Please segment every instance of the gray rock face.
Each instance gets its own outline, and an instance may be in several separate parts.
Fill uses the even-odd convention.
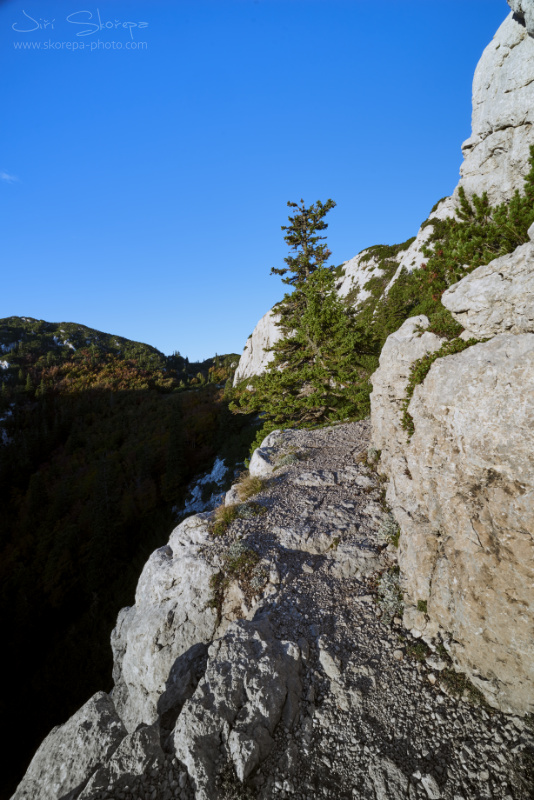
[[[78,796],[96,770],[112,756],[126,735],[126,731],[116,712],[113,702],[107,694],[100,692],[95,695],[64,724],[53,729],[38,749],[23,779],[11,800],[69,800]]]
[[[273,359],[273,354],[268,352],[268,348],[272,347],[281,337],[281,330],[276,324],[278,316],[270,310],[258,322],[252,334],[248,339],[238,365],[234,378],[234,386],[242,381],[255,375],[259,375],[265,372],[269,363]]]
[[[410,442],[399,433],[397,392],[390,389],[392,385],[402,389],[394,352],[399,346],[398,338],[385,346],[378,373],[373,376],[372,415],[375,447],[382,449],[382,465],[389,478],[387,498],[401,527],[399,558],[407,607],[404,623],[417,635],[434,636],[439,627],[454,639],[453,654],[491,704],[506,711],[525,713],[534,707],[534,647],[531,634],[534,575],[534,460],[534,334],[502,334],[483,344],[476,345],[459,354],[436,360],[424,382],[415,391],[409,407],[416,430]],[[407,339],[404,358],[413,356],[413,339]],[[428,616],[415,610],[419,600],[427,602]]]
[[[371,419],[373,431],[373,443],[377,450],[381,451],[381,468],[391,477],[387,492],[387,500],[395,510],[399,504],[398,498],[408,496],[411,481],[407,473],[406,455],[407,434],[402,425],[402,409],[412,364],[421,357],[440,348],[444,340],[432,333],[423,331],[429,324],[428,318],[422,315],[406,320],[399,330],[389,336],[381,352],[378,370],[372,376],[373,391],[371,395]],[[417,513],[417,506],[412,503],[406,512]]]
[[[342,277],[336,282],[336,289],[340,297],[345,298],[349,297],[352,304],[356,307],[362,303],[370,294],[369,290],[364,289],[365,284],[373,277],[377,277],[381,275],[382,271],[379,266],[379,260],[374,256],[369,257],[369,251],[366,249],[342,265],[343,269]]]
[[[465,337],[488,338],[497,334],[508,332],[515,334],[534,332],[534,243],[530,242],[520,247],[512,253],[499,258],[477,269],[447,290],[442,297],[442,304],[450,310],[455,318],[465,329]],[[534,226],[530,229],[534,234]]]
[[[525,25],[528,32],[531,36],[534,36],[534,4],[533,0],[507,0],[508,4],[520,22]]]
[[[91,800],[100,793],[108,790],[108,786],[114,789],[119,789],[132,782],[135,778],[144,776],[148,770],[161,768],[165,758],[163,751],[160,745],[159,736],[155,726],[148,726],[125,737],[115,751],[110,761],[95,772],[84,790],[79,796],[79,800]]]
[[[206,515],[196,515],[185,520],[172,533],[167,546],[159,549],[150,556],[139,579],[134,607],[121,610],[112,638],[114,657],[114,683],[113,697],[118,711],[128,730],[133,731],[140,723],[151,724],[158,718],[158,700],[169,689],[168,680],[173,666],[177,659],[196,644],[211,642],[218,622],[215,610],[208,605],[211,598],[210,579],[219,567],[200,553],[210,541]]]
[[[239,781],[245,780],[251,772],[269,753],[273,745],[272,733],[282,719],[290,727],[298,709],[298,702],[301,691],[300,676],[300,650],[294,643],[277,641],[267,622],[253,623],[242,621],[231,625],[224,637],[211,645],[206,673],[191,699],[187,701],[178,720],[174,734],[174,744],[177,756],[185,764],[194,782],[197,800],[216,800],[222,796],[215,783],[220,756],[231,762]]]
[[[473,109],[471,137],[462,145],[464,160],[461,170],[461,184],[468,194],[487,192],[491,203],[498,203],[510,199],[516,189],[522,189],[524,177],[528,170],[529,147],[532,142],[532,126],[534,119],[534,41],[525,28],[510,14],[485,50],[477,67],[473,83]],[[532,13],[532,2],[521,0],[513,4],[528,10],[530,21]]]
[[[409,595],[418,600],[416,583],[412,577],[431,563],[428,614],[457,641],[456,654],[491,703],[507,711],[534,710],[534,641],[531,634],[534,587],[534,334],[513,335],[505,334],[434,363],[424,383],[416,389],[410,407],[416,430],[406,454],[416,500],[427,516],[433,531],[429,550],[426,533],[419,537],[409,552],[401,551],[400,562]]]
[[[407,250],[400,253],[399,266],[388,287],[394,283],[403,269],[410,272],[420,268],[427,258],[420,250],[427,242],[432,232],[432,226],[421,227],[418,232],[415,239]],[[439,204],[435,211],[429,215],[429,219],[444,219],[449,216],[453,216],[457,205],[457,200],[455,194],[452,197],[444,198]]]
[[[408,789],[409,781],[402,771],[393,762],[388,759],[384,759],[375,763],[370,767],[369,774],[370,779],[376,800],[390,800],[390,798],[404,798],[408,797]]]

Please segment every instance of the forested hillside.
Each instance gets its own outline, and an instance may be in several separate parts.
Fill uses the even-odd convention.
[[[70,323],[57,324],[11,317],[0,321],[0,420],[0,501],[2,510],[0,548],[0,620],[10,655],[5,661],[9,686],[19,689],[5,693],[1,701],[2,718],[9,720],[18,753],[24,740],[26,761],[50,727],[65,720],[96,688],[111,687],[111,652],[108,639],[120,608],[133,603],[136,580],[150,552],[166,542],[176,519],[175,509],[183,501],[188,483],[200,472],[210,468],[217,454],[230,466],[244,457],[250,442],[250,421],[228,413],[224,387],[231,378],[238,357],[230,354],[192,365],[178,354],[168,358],[154,348]],[[15,763],[8,759],[17,774],[25,765]]]

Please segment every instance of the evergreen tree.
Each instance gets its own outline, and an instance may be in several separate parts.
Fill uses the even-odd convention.
[[[284,237],[292,252],[285,260],[287,267],[281,269],[273,268],[270,273],[284,276],[282,280],[293,288],[275,308],[280,318],[278,325],[282,331],[282,337],[271,349],[274,355],[267,373],[246,383],[254,389],[240,388],[236,393],[236,400],[231,407],[234,411],[246,412],[259,411],[269,427],[317,424],[361,415],[360,400],[361,389],[355,379],[364,350],[359,339],[353,310],[342,303],[335,291],[335,281],[332,269],[324,265],[331,254],[319,233],[328,227],[323,217],[336,205],[333,201],[319,202],[307,208],[302,204],[287,203],[297,211],[289,219],[290,224],[281,228],[286,232]]]

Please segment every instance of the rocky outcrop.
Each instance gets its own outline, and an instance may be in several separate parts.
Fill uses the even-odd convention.
[[[380,259],[371,253],[366,249],[348,261],[343,263],[341,270],[341,276],[336,282],[336,290],[340,297],[348,299],[354,305],[359,305],[370,296],[370,292],[363,288],[372,277],[378,277],[384,273],[380,266]]]
[[[255,375],[263,374],[266,370],[269,363],[273,359],[273,354],[267,351],[281,338],[281,330],[276,324],[279,318],[271,309],[258,322],[252,334],[247,341],[234,376],[234,386],[242,381]]]
[[[252,477],[266,478],[272,476],[277,464],[277,460],[280,455],[284,440],[287,444],[287,434],[285,438],[280,430],[275,430],[268,435],[262,442],[260,447],[255,449],[252,455],[249,466],[249,472]]]
[[[533,0],[508,0],[508,4],[512,9],[517,20],[525,26],[530,36],[534,36],[534,4]]]
[[[217,626],[217,614],[210,604],[211,595],[210,580],[218,570],[218,564],[210,561],[208,548],[210,537],[206,515],[197,515],[187,519],[174,530],[167,545],[151,555],[139,579],[134,606],[121,611],[112,636],[112,645],[114,656],[114,683],[113,698],[118,711],[128,731],[133,731],[140,723],[151,724],[159,717],[158,703],[164,694],[167,707],[173,694],[172,672],[176,662],[198,644],[206,644],[212,640]]]
[[[409,407],[416,430],[404,453],[411,478],[411,496],[429,522],[423,526],[412,525],[406,536],[411,538],[409,546],[400,548],[400,564],[408,596],[412,602],[427,601],[429,620],[452,636],[454,654],[492,704],[507,711],[533,712],[534,708],[534,641],[531,634],[534,590],[534,334],[500,334],[488,342],[474,346],[459,354],[436,361],[422,385],[417,388]],[[422,595],[422,575],[428,579],[428,587]]]
[[[381,468],[388,477],[387,499],[401,528],[399,559],[406,602],[404,621],[414,634],[429,639],[439,631],[450,641],[452,654],[493,706],[522,713],[534,709],[534,647],[530,633],[534,578],[534,460],[534,308],[533,304],[534,244],[528,243],[468,275],[444,295],[444,303],[466,328],[465,337],[493,338],[456,354],[436,360],[422,384],[416,387],[408,409],[416,429],[410,440],[401,425],[401,411],[412,363],[441,345],[438,337],[421,332],[425,318],[410,319],[385,342],[378,371],[373,375],[372,416],[374,446],[381,451]]]
[[[373,391],[371,395],[373,438],[374,445],[381,453],[381,465],[388,475],[394,476],[388,491],[388,500],[392,505],[396,505],[396,497],[405,495],[405,484],[407,479],[405,453],[407,434],[402,425],[403,405],[412,364],[426,354],[439,350],[443,343],[441,338],[432,333],[425,331],[429,324],[428,318],[422,315],[406,320],[398,331],[389,336],[380,354],[379,368],[372,376]]]
[[[79,796],[93,773],[112,756],[126,735],[126,731],[109,696],[102,692],[98,692],[64,724],[53,729],[38,749],[29,767],[12,800],[69,800]]]
[[[515,191],[523,187],[523,179],[528,170],[529,148],[533,140],[532,127],[534,120],[534,41],[522,24],[510,13],[484,52],[476,69],[473,84],[472,136],[462,145],[464,162],[461,168],[461,184],[468,194],[487,192],[491,203],[496,204],[510,199]],[[527,9],[531,21],[532,7],[530,0],[512,0],[509,5]]]
[[[228,758],[239,781],[243,782],[274,747],[272,734],[283,717],[286,727],[290,728],[298,711],[301,691],[300,674],[300,650],[296,644],[276,640],[268,622],[265,618],[257,623],[235,622],[223,637],[210,647],[206,673],[193,696],[186,704],[178,720],[174,733],[174,746],[177,756],[187,767],[195,788],[197,800],[217,800],[222,796],[214,780],[222,768],[220,763]]]
[[[476,269],[445,292],[442,297],[442,303],[465,329],[464,338],[488,338],[500,333],[508,332],[516,334],[534,331],[534,224],[529,230],[531,242],[519,247],[513,252]]]
[[[147,726],[124,737],[110,759],[93,774],[86,787],[79,796],[79,800],[92,800],[96,797],[101,796],[111,787],[116,791],[126,791],[133,783],[141,781],[146,784],[143,778],[150,772],[159,773],[165,764],[165,755],[161,747],[159,733],[156,726]]]

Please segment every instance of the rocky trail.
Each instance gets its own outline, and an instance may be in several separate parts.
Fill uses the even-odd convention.
[[[15,797],[145,800],[221,800],[259,798],[394,800],[398,798],[460,800],[487,798],[514,800],[532,797],[534,733],[526,720],[495,712],[454,668],[445,641],[416,639],[403,628],[396,562],[396,527],[383,502],[383,485],[372,464],[377,453],[369,449],[369,422],[359,422],[313,431],[272,433],[250,463],[257,494],[240,503],[236,485],[226,498],[236,517],[215,537],[212,514],[189,517],[173,532],[168,546],[153,554],[140,578],[135,606],[122,612],[114,635],[115,664],[113,701],[105,694],[96,695],[68,723],[52,732],[42,745]]]

